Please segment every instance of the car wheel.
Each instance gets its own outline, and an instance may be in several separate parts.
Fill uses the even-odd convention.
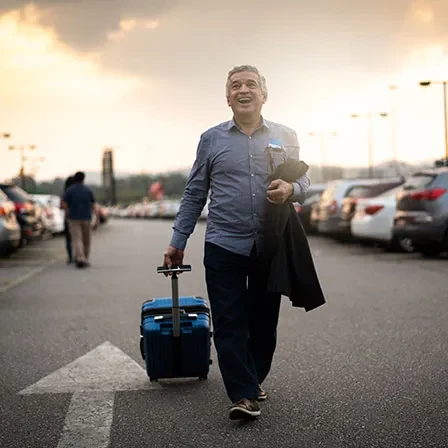
[[[405,252],[410,253],[414,252],[415,250],[414,244],[410,238],[400,238],[397,243],[398,243],[399,248]]]

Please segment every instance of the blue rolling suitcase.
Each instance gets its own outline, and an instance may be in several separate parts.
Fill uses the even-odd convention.
[[[140,348],[142,356],[145,361],[147,374],[152,382],[161,379],[197,377],[202,380],[207,378],[211,362],[210,356],[211,348],[210,311],[206,300],[200,297],[188,296],[179,297],[178,290],[178,273],[191,271],[191,265],[181,265],[173,268],[161,267],[157,268],[158,273],[170,273],[172,281],[172,297],[159,298],[151,299],[143,303],[141,312],[140,341]]]

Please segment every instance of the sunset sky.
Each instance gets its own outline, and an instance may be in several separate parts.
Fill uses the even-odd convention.
[[[76,170],[99,171],[103,147],[114,146],[116,171],[149,173],[189,167],[193,161],[200,134],[209,127],[232,117],[226,104],[224,87],[227,73],[233,66],[246,63],[256,65],[267,78],[269,98],[263,112],[266,118],[289,125],[297,131],[302,148],[302,158],[309,163],[320,163],[321,155],[318,139],[308,136],[309,132],[339,132],[339,137],[329,139],[327,163],[364,166],[367,162],[366,120],[349,118],[351,113],[392,112],[393,99],[388,86],[395,83],[396,127],[399,158],[409,162],[440,157],[444,152],[442,86],[418,87],[419,80],[448,80],[448,2],[444,0],[291,0],[262,1],[168,0],[37,0],[32,3],[22,0],[0,0],[0,133],[12,133],[11,141],[0,139],[0,180],[15,175],[19,165],[19,152],[8,150],[8,145],[37,145],[37,150],[30,157],[44,158],[44,162],[31,161],[27,166],[36,171],[39,179],[64,176]],[[391,118],[375,118],[375,161],[379,162],[391,157]]]

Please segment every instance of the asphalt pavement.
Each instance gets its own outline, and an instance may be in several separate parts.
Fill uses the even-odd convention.
[[[27,266],[21,267],[17,256],[0,263],[0,272],[9,272],[0,292],[0,448],[111,448],[170,447],[315,448],[447,448],[448,441],[448,259],[428,260],[414,254],[391,254],[375,249],[343,244],[317,237],[309,239],[327,301],[326,305],[309,313],[291,307],[287,297],[283,300],[277,352],[271,374],[264,385],[270,397],[262,405],[262,415],[258,420],[248,423],[231,422],[227,416],[228,401],[221,381],[215,354],[208,381],[172,380],[153,384],[148,381],[139,349],[140,305],[148,298],[170,294],[169,280],[155,272],[171,234],[171,221],[112,220],[94,234],[92,268],[81,270],[65,265],[64,242],[62,238],[39,243],[27,249]],[[180,275],[180,293],[206,296],[202,250],[205,224],[199,222],[187,248],[185,262],[192,264],[193,272]]]

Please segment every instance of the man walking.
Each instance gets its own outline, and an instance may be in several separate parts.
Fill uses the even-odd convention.
[[[63,196],[64,207],[68,216],[69,230],[71,235],[75,256],[75,260],[77,268],[82,268],[90,265],[89,258],[91,244],[92,222],[92,212],[96,211],[96,203],[94,195],[90,188],[84,185],[85,174],[82,172],[76,172],[73,178],[73,184],[65,192]]]
[[[266,80],[255,67],[246,65],[233,68],[228,74],[226,89],[227,102],[233,113],[233,118],[210,129],[201,135],[196,158],[189,176],[175,223],[171,241],[164,255],[164,264],[168,266],[182,264],[187,241],[206,202],[209,190],[211,190],[205,245],[204,261],[207,287],[212,313],[215,345],[220,369],[228,396],[232,402],[229,412],[230,419],[252,418],[261,414],[259,402],[268,397],[261,385],[269,373],[276,345],[276,335],[281,295],[270,293],[260,277],[260,262],[258,256],[263,247],[263,233],[264,213],[267,200],[276,204],[283,204],[288,201],[302,201],[310,183],[306,175],[291,183],[278,179],[268,182],[268,168],[289,158],[299,159],[299,149],[296,133],[285,126],[265,120],[260,113],[267,98]]]

